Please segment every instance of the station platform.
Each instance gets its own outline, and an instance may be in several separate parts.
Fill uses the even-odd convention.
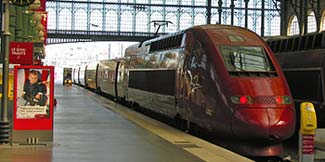
[[[200,139],[192,136],[146,116],[131,110],[108,99],[74,85],[69,87],[55,84],[55,97],[58,101],[54,111],[54,142],[50,145],[0,145],[0,161],[3,162],[101,162],[205,162],[249,162],[251,160]]]

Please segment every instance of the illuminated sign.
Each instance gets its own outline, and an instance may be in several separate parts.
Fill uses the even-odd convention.
[[[33,63],[33,43],[31,42],[11,42],[10,45],[9,57],[9,61],[11,64],[15,64],[32,65]]]

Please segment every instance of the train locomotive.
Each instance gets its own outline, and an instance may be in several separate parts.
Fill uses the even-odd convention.
[[[152,39],[128,47],[123,58],[108,60],[103,60],[96,64],[89,65],[83,70],[74,70],[76,76],[84,75],[84,82],[79,80],[79,83],[87,88],[112,96],[118,100],[137,104],[147,109],[164,115],[177,121],[185,121],[186,128],[190,130],[192,123],[217,136],[232,141],[236,141],[236,146],[232,150],[245,155],[254,156],[278,156],[282,154],[282,141],[292,136],[294,132],[296,121],[295,111],[291,95],[284,76],[270,49],[258,35],[244,28],[224,25],[202,25],[192,27],[182,31]]]

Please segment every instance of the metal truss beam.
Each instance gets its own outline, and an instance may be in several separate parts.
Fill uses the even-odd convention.
[[[135,32],[119,32],[99,31],[85,31],[79,30],[81,31],[75,30],[48,30],[47,36],[51,39],[53,40],[48,41],[49,44],[56,43],[62,41],[65,43],[72,42],[76,42],[81,41],[79,42],[100,41],[143,41],[155,37],[155,33]],[[52,41],[54,40],[58,40],[58,42],[56,41]]]

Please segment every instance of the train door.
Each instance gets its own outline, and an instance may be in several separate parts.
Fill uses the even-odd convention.
[[[196,118],[200,116],[204,113],[200,111],[202,111],[202,106],[204,105],[205,97],[204,99],[202,80],[204,77],[204,73],[206,69],[204,69],[204,64],[207,61],[206,54],[201,42],[198,40],[195,42],[191,51],[191,56],[187,63],[186,62],[187,65],[186,74],[189,80],[190,86],[190,98],[190,102],[189,107],[193,114],[197,114],[195,116]]]
[[[99,82],[98,84],[99,80],[98,82],[99,72],[99,63],[100,65],[99,61],[96,65],[95,81],[95,90],[97,93],[101,93],[98,91],[99,87]]]
[[[115,79],[114,78],[115,83],[114,81],[115,96],[116,99],[119,99],[118,87],[118,83],[121,82],[119,80],[121,79],[119,75],[119,68],[121,65],[122,64],[118,61],[116,62],[115,73],[114,77]]]
[[[179,111],[184,119],[187,121],[187,129],[190,130],[190,123],[197,121],[198,117],[198,111],[194,108],[199,104],[197,101],[192,99],[199,99],[192,96],[199,96],[196,94],[200,94],[201,85],[199,83],[199,71],[198,69],[200,65],[200,61],[204,53],[204,50],[200,41],[195,38],[194,34],[189,31],[186,35],[185,58],[179,81],[179,103]],[[203,98],[200,99],[204,100]]]
[[[205,119],[209,116],[212,116],[212,112],[215,106],[216,101],[215,100],[216,92],[214,91],[215,87],[214,86],[214,82],[211,74],[212,64],[208,57],[207,49],[201,41],[200,39],[195,39],[195,40],[187,58],[184,63],[184,78],[187,88],[187,99],[185,108],[189,116],[188,118],[196,123],[200,123],[204,125],[209,123],[205,123]]]
[[[116,94],[116,98],[121,99],[125,99],[124,83],[125,81],[125,67],[124,69],[125,65],[125,61],[123,60],[119,60],[117,65],[116,66],[116,80],[115,78],[116,82],[115,84]]]
[[[78,79],[77,84],[80,85],[81,83],[81,67],[78,67]]]

